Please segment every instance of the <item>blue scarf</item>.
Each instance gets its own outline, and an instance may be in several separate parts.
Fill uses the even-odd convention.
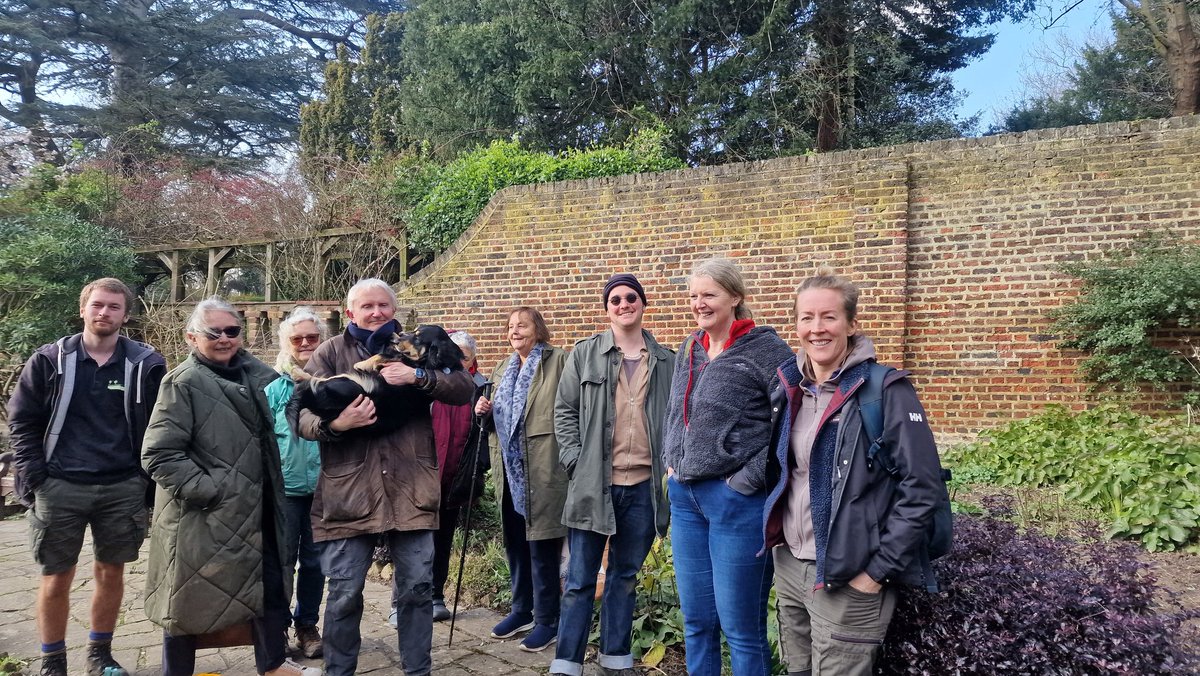
[[[366,348],[370,355],[378,355],[388,344],[394,334],[400,330],[398,322],[394,319],[373,331],[362,328],[352,322],[348,324],[347,329],[352,336]]]
[[[523,517],[527,516],[526,501],[526,482],[524,436],[521,431],[529,388],[540,363],[545,344],[539,342],[522,365],[518,354],[514,353],[510,359],[493,401],[493,415],[500,444],[507,482],[515,511]]]

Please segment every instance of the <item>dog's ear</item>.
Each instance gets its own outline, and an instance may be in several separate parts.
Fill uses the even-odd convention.
[[[426,347],[426,361],[429,367],[436,369],[448,369],[452,370],[461,369],[461,363],[464,357],[461,348],[451,340],[449,336],[442,327],[435,325],[424,325],[417,328],[416,333],[419,339]]]

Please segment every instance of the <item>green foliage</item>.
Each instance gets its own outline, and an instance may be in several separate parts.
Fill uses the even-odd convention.
[[[657,539],[654,544],[644,564],[638,580],[638,597],[634,615],[632,635],[632,654],[648,667],[655,667],[662,661],[667,649],[682,644],[684,639],[683,617],[679,606],[670,539]]]
[[[1164,233],[1151,233],[1137,239],[1130,248],[1114,250],[1097,259],[1064,265],[1064,271],[1082,280],[1082,291],[1077,299],[1054,313],[1054,330],[1063,334],[1062,347],[1082,350],[1088,354],[1080,368],[1098,383],[1128,390],[1147,383],[1161,389],[1172,383],[1181,384],[1186,391],[1194,387],[1198,374],[1190,359],[1195,355],[1189,340],[1200,322],[1200,247]],[[1180,342],[1162,347],[1173,331]],[[1195,391],[1188,393],[1188,399],[1194,404]]]
[[[667,170],[683,166],[665,150],[665,134],[659,130],[648,130],[640,133],[621,147],[569,151],[554,155],[529,151],[515,141],[500,141],[466,154],[442,168],[430,165],[420,168],[406,166],[397,172],[390,195],[401,207],[407,226],[410,246],[420,252],[436,255],[451,245],[470,225],[497,191],[513,185]]]
[[[1200,429],[1178,418],[1152,419],[1113,402],[1082,412],[1072,412],[1061,406],[1048,406],[1043,413],[981,434],[980,441],[946,453],[949,466],[974,465],[988,468],[1002,486],[1062,487],[1064,499],[1100,510],[1110,522],[1108,536],[1137,539],[1149,551],[1181,549],[1200,553]]]
[[[110,173],[94,167],[88,167],[72,173],[51,165],[44,164],[36,167],[22,181],[0,197],[0,215],[25,213],[44,207],[48,207],[68,212],[83,220],[96,221],[109,211],[121,196],[119,178]]]
[[[22,360],[36,347],[71,331],[78,318],[80,289],[89,281],[104,276],[133,279],[134,255],[120,235],[109,229],[88,223],[62,211],[46,208],[26,215],[0,216],[0,357],[7,361]]]

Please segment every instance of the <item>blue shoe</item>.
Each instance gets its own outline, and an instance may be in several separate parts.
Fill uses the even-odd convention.
[[[507,639],[512,637],[519,633],[527,631],[536,627],[531,613],[517,614],[519,613],[512,613],[494,627],[490,635],[492,638]]]
[[[519,644],[520,649],[527,652],[540,652],[556,642],[557,638],[557,628],[539,624],[537,624],[525,639]]]

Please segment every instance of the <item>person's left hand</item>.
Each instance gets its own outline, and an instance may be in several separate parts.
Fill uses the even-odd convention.
[[[379,371],[387,383],[394,386],[412,385],[416,382],[415,370],[411,367],[401,362],[395,362],[385,366]]]
[[[882,590],[883,586],[870,577],[865,571],[862,571],[849,582],[849,586],[860,592],[868,594],[879,594]]]

